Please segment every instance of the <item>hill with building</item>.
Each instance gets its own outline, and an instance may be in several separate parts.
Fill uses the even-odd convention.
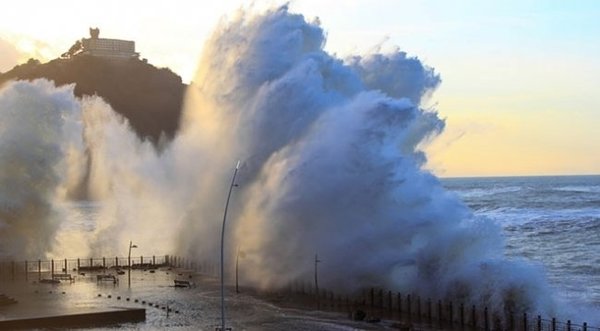
[[[19,65],[7,72],[0,74],[0,84],[10,80],[29,80],[44,78],[54,81],[56,85],[75,84],[74,93],[80,97],[84,95],[97,95],[102,97],[119,113],[128,119],[134,129],[141,138],[147,138],[157,142],[162,133],[171,138],[178,128],[185,89],[186,85],[182,83],[181,77],[166,68],[158,68],[140,59],[133,41],[98,38],[98,29],[90,29],[91,38],[85,38],[75,43],[70,50],[57,59],[44,63],[31,59],[27,63]]]

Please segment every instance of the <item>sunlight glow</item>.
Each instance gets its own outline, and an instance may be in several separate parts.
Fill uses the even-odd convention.
[[[442,78],[442,84],[429,101],[447,121],[446,131],[427,149],[430,161],[428,167],[441,176],[486,175],[581,174],[600,173],[600,135],[592,123],[600,123],[600,100],[595,90],[600,84],[600,44],[595,41],[600,33],[600,4],[594,1],[547,3],[508,1],[500,3],[460,2],[450,4],[433,1],[329,1],[327,6],[315,0],[298,0],[290,4],[290,10],[303,13],[310,19],[318,17],[328,36],[326,48],[340,57],[399,47],[435,68]],[[3,5],[17,15],[5,15],[0,22],[0,46],[4,59],[0,59],[0,71],[6,71],[32,57],[45,62],[57,57],[75,41],[86,36],[88,27],[99,27],[104,37],[134,40],[142,58],[159,67],[169,67],[188,83],[193,76],[204,43],[219,20],[235,15],[235,10],[245,5],[243,1],[230,0],[208,3],[188,1],[149,3],[144,4],[109,0],[94,4],[64,0],[50,1],[12,1]],[[276,1],[261,1],[250,6],[258,11],[284,2]]]

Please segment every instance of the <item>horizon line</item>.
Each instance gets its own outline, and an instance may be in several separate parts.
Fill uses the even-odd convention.
[[[528,174],[514,175],[467,175],[447,176],[437,175],[433,173],[437,177],[441,179],[445,179],[478,178],[514,178],[537,177],[593,177],[600,176],[600,173],[578,174],[533,174],[526,175]]]

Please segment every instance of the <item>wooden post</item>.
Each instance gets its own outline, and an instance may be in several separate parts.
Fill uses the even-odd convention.
[[[587,331],[587,322],[585,322],[583,323],[583,327],[582,331]]]
[[[143,256],[140,256],[140,264],[144,265],[143,264]]]
[[[335,306],[335,296],[333,292],[331,290],[330,293],[330,297],[331,303],[330,305],[333,309]]]
[[[106,261],[105,257],[102,257],[102,260],[103,268],[106,268]]]
[[[485,331],[489,331],[489,322],[488,309],[486,306],[484,309],[484,329]]]
[[[537,318],[537,331],[542,331],[542,320],[540,315],[538,315]]]
[[[67,260],[65,257],[64,262],[64,269],[65,273],[68,273],[69,272],[68,267]]]
[[[460,316],[460,324],[463,329],[465,325],[464,310],[464,305],[462,302],[459,307],[460,311],[459,310]]]
[[[416,300],[417,312],[417,316],[419,323],[421,320],[421,315],[422,317],[421,310],[421,305],[420,296],[417,296]]]
[[[52,258],[51,263],[51,279],[55,278],[54,277],[54,261]]]
[[[41,280],[41,260],[38,260],[38,281]]]
[[[440,327],[442,326],[443,318],[442,301],[440,300],[438,300],[438,319]]]
[[[156,258],[153,254],[152,259],[152,265],[154,266],[156,263]]]
[[[412,317],[412,309],[411,298],[411,294],[407,295],[407,312],[409,320],[410,321]]]
[[[556,318],[552,318],[551,326],[551,330],[554,331],[556,331]]]
[[[453,305],[452,301],[450,301],[448,306],[449,314],[449,324],[451,327],[454,323],[453,309]]]
[[[80,260],[81,259],[77,258],[77,268],[79,272],[80,266]]]
[[[511,331],[514,331],[515,329],[515,321],[514,314],[511,310],[509,317],[509,328],[507,328]]]
[[[528,317],[526,311],[523,315],[523,331],[528,331]]]
[[[571,320],[568,320],[567,323],[567,331],[571,331]]]
[[[432,303],[431,299],[428,299],[427,304],[427,314],[428,322],[431,326],[432,322]]]
[[[89,261],[89,266],[92,267],[93,265],[93,258],[90,258]]]
[[[476,329],[477,327],[477,321],[476,310],[476,306],[474,305],[472,305],[472,309],[471,326],[474,328],[472,329]]]

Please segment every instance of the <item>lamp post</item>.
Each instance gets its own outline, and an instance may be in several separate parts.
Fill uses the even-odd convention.
[[[238,161],[235,168],[229,190],[224,210],[223,220],[222,224],[221,241],[221,263],[220,270],[221,292],[221,331],[225,331],[225,315],[224,292],[224,240],[226,220],[229,202],[234,185],[236,187],[235,180],[240,165],[240,161]]]
[[[129,245],[128,260],[128,287],[132,286],[131,285],[131,252],[132,248],[137,248],[137,246],[132,244],[132,242],[131,240]]]

